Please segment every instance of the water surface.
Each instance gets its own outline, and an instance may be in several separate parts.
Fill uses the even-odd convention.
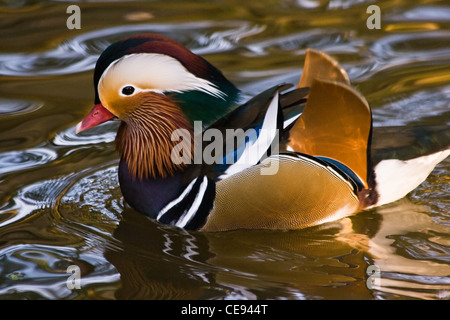
[[[0,1],[0,299],[450,299],[450,159],[443,160],[420,187],[398,202],[318,227],[296,231],[237,231],[209,234],[189,232],[158,224],[138,214],[123,202],[117,180],[118,156],[113,147],[117,124],[106,124],[76,136],[73,129],[93,104],[92,74],[96,59],[109,44],[126,36],[141,32],[158,32],[176,39],[217,66],[250,97],[271,86],[283,82],[297,83],[307,47],[323,50],[341,62],[355,87],[365,96],[373,109],[374,126],[382,131],[394,126],[433,126],[448,127],[450,122],[450,6],[448,1],[279,0],[272,1],[72,1]],[[368,30],[366,8],[371,4],[379,5],[382,15],[381,30]],[[77,3],[81,10],[81,30],[68,30],[66,7]],[[81,289],[69,289],[67,267],[77,265],[81,272]],[[367,287],[367,268],[373,265],[379,268],[381,279],[377,286]]]

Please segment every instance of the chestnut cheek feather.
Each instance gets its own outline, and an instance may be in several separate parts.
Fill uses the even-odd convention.
[[[142,103],[135,110],[129,113],[127,120],[122,122],[117,134],[116,141],[116,145],[117,149],[127,164],[131,176],[138,179],[173,176],[174,172],[185,167],[185,164],[176,164],[172,161],[171,154],[174,147],[180,141],[172,141],[172,135],[175,130],[180,129],[187,129],[190,133],[192,130],[190,123],[176,103],[170,98],[159,94],[151,93],[147,93],[143,96]]]
[[[75,129],[76,134],[105,122],[111,120],[115,118],[115,116],[101,104],[96,104],[92,109],[88,115],[79,123],[78,124]]]

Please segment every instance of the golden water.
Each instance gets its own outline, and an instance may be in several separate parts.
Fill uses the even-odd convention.
[[[320,227],[288,232],[238,231],[210,234],[189,232],[157,224],[127,207],[122,200],[116,176],[118,156],[114,150],[115,124],[107,124],[76,136],[73,129],[93,104],[92,70],[99,55],[111,42],[139,32],[158,32],[177,39],[218,67],[250,97],[279,82],[298,82],[306,48],[311,47],[328,52],[343,64],[356,88],[364,94],[373,109],[375,127],[426,125],[448,126],[450,121],[450,4],[446,1],[283,0],[249,1],[76,1],[1,0],[0,5],[0,299],[225,299],[450,299],[450,158],[441,163],[421,186],[398,202]],[[68,30],[66,9],[71,4],[79,5],[81,12],[81,29]],[[372,3],[381,8],[381,29],[368,29],[366,9]],[[81,289],[69,289],[67,267],[77,265],[81,272]],[[374,264],[381,273],[377,286],[367,287],[367,269]]]

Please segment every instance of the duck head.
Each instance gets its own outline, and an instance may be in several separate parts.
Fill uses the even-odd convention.
[[[162,35],[154,34],[144,34],[131,37],[110,45],[99,57],[94,72],[95,104],[92,110],[76,127],[77,133],[110,120],[121,120],[116,139],[116,146],[123,160],[125,160],[132,176],[139,178],[160,177],[169,176],[184,165],[171,160],[171,150],[180,141],[172,141],[171,137],[175,130],[182,129],[192,132],[193,121],[201,121],[204,129],[232,110],[239,98],[239,90],[215,67],[179,43]]]

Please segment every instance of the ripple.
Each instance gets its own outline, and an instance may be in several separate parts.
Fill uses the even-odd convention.
[[[108,46],[112,43],[126,37],[140,33],[161,33],[184,44],[197,54],[208,54],[227,51],[236,47],[236,43],[243,38],[260,33],[265,30],[264,26],[255,25],[245,21],[229,21],[225,22],[205,21],[171,24],[138,24],[107,28],[87,33],[84,34],[66,43],[66,46],[72,50],[87,53],[101,53]]]
[[[450,50],[449,7],[442,4],[408,4],[404,2],[383,8],[383,31],[368,31],[364,22],[368,0],[289,0],[271,5],[233,2],[223,11],[224,3],[190,6],[178,1],[152,4],[140,8],[117,3],[112,7],[92,0],[82,8],[83,16],[98,17],[98,21],[83,20],[83,30],[68,32],[65,27],[64,0],[43,4],[37,0],[6,0],[3,24],[12,41],[15,32],[18,36],[9,50],[0,54],[0,76],[10,89],[0,101],[0,116],[4,116],[0,160],[0,173],[5,173],[0,206],[0,299],[145,298],[228,298],[232,299],[333,298],[449,298],[448,268],[449,264],[448,161],[441,165],[423,185],[403,200],[414,203],[413,209],[397,203],[350,219],[367,232],[348,231],[349,240],[364,238],[355,251],[350,243],[337,241],[333,230],[323,232],[317,229],[301,232],[237,232],[214,234],[192,233],[160,225],[129,208],[123,201],[117,179],[117,156],[109,144],[114,141],[116,123],[104,124],[76,136],[71,124],[81,102],[65,105],[65,110],[55,107],[65,100],[51,91],[55,82],[75,79],[83,82],[102,51],[113,42],[136,33],[157,32],[178,40],[198,54],[211,55],[211,62],[219,61],[225,71],[251,95],[280,82],[297,82],[306,47],[317,48],[335,56],[371,102],[375,102],[374,121],[377,126],[449,124],[450,78],[448,73]],[[386,290],[365,290],[364,283],[368,255],[364,250],[366,233],[371,235],[367,245],[377,253]],[[74,263],[83,269],[82,290],[68,290],[66,267]],[[40,100],[50,107],[37,119],[31,112],[42,107]],[[26,120],[19,116],[10,123],[14,115],[26,113]],[[397,212],[379,213],[397,207]],[[69,97],[82,98],[70,91]],[[86,72],[75,77],[64,75]]]
[[[79,73],[93,69],[100,53],[113,42],[128,36],[139,33],[152,32],[161,33],[187,44],[196,54],[208,54],[216,52],[222,52],[236,47],[236,42],[240,39],[263,31],[265,27],[255,26],[247,22],[234,21],[223,23],[205,21],[203,22],[172,24],[137,24],[106,28],[85,33],[61,43],[56,49],[41,53],[21,54],[23,53],[0,54],[0,75],[11,76],[30,76],[57,75]],[[226,29],[219,31],[215,30],[219,28]]]
[[[437,31],[419,32],[403,33],[386,36],[375,41],[370,49],[378,58],[389,62],[389,65],[393,65],[404,64],[405,62],[418,61],[432,61],[438,59],[447,60],[450,53],[450,49],[447,44],[450,37],[450,32],[446,30],[441,30]]]
[[[92,288],[99,284],[108,283],[112,285],[118,282],[120,278],[115,269],[101,256],[82,253],[78,253],[77,249],[64,246],[52,246],[33,244],[22,244],[11,246],[0,251],[0,262],[4,268],[0,268],[0,276],[2,280],[0,284],[0,297],[3,299],[25,298],[34,299],[65,299],[89,295],[89,291],[85,292],[84,287]],[[77,265],[80,271],[81,290],[72,290],[68,288],[67,283],[69,277],[73,273],[67,272],[67,268],[72,265]]]
[[[450,280],[448,277],[444,276],[429,276],[417,275],[407,274],[397,273],[387,272],[383,275],[388,278],[408,281],[413,281],[424,284],[445,284],[450,285]]]
[[[412,94],[403,94],[397,97],[392,97],[390,102],[386,103],[381,107],[373,110],[373,118],[375,126],[399,126],[418,121],[427,117],[434,117],[440,122],[445,125],[450,125],[450,118],[440,115],[444,115],[449,112],[450,90],[450,85],[439,90],[434,89],[418,91]]]
[[[420,5],[410,9],[398,14],[387,14],[383,19],[390,21],[424,21],[431,22],[429,21],[438,22],[446,22],[450,21],[450,8],[442,6],[420,6]]]
[[[277,49],[284,51],[294,51],[294,53],[303,54],[307,48],[320,48],[330,54],[334,52],[339,48],[339,52],[351,52],[355,51],[352,46],[359,46],[361,42],[357,41],[349,42],[348,37],[345,33],[332,29],[314,29],[306,31],[272,38],[266,38],[262,41],[254,42],[244,46],[252,53],[259,55],[268,54],[270,50]]]
[[[66,177],[40,181],[30,184],[17,191],[17,193],[10,201],[0,208],[2,215],[7,215],[5,218],[0,220],[0,228],[14,223],[32,215],[38,210],[53,207],[57,201],[60,195],[70,184],[75,174],[64,176]]]
[[[197,54],[207,54],[217,52],[224,52],[236,48],[236,43],[243,38],[255,35],[260,33],[264,31],[266,27],[257,25],[253,26],[248,23],[243,23],[242,25],[232,29],[228,30],[215,32],[210,35],[202,35],[202,34],[195,36],[195,40],[200,47],[192,50]]]
[[[357,5],[360,5],[365,3],[369,3],[372,1],[362,0],[331,0],[330,2],[329,0],[328,7],[330,9],[347,9]]]
[[[40,181],[27,185],[20,189],[14,197],[0,209],[3,216],[0,222],[0,228],[9,225],[32,215],[38,210],[50,209],[55,218],[63,224],[80,222],[96,233],[104,234],[103,227],[107,229],[113,224],[117,223],[118,219],[123,211],[124,205],[118,185],[117,176],[117,164],[106,169],[91,168],[52,179]]]
[[[81,72],[92,69],[94,67],[97,57],[93,56],[85,56],[77,52],[66,51],[61,47],[51,51],[39,54],[6,54],[0,55],[0,75],[13,76],[31,76],[54,75],[69,74]]]
[[[394,296],[407,297],[417,299],[435,300],[438,299],[448,299],[450,291],[450,284],[448,276],[420,275],[400,273],[390,272],[382,272],[381,285],[378,289],[382,290],[383,292],[393,294]]]
[[[54,160],[57,158],[57,153],[49,149],[39,148],[33,148],[22,151],[12,151],[0,153],[0,174],[9,173],[27,169],[39,166]]]
[[[93,221],[104,221],[109,222],[113,221],[117,222],[123,210],[124,206],[123,200],[118,185],[118,169],[116,164],[114,166],[99,170],[93,173],[87,174],[73,182],[71,186],[61,194],[61,199],[58,205],[58,210],[62,216],[70,220],[78,220],[83,216]]]
[[[66,189],[71,182],[70,182],[74,175],[74,174],[63,177],[65,178],[58,178],[41,181],[29,185],[20,190],[18,197],[22,203],[40,208],[48,207],[49,208],[54,205],[61,192]]]
[[[434,261],[442,263],[450,263],[450,248],[446,245],[441,244],[436,242],[432,238],[427,235],[426,239],[424,234],[416,232],[416,233],[411,232],[410,234],[391,236],[389,237],[395,239],[393,246],[399,250],[405,255],[410,257],[414,259]],[[442,234],[439,236],[448,238],[448,236]],[[450,279],[447,279],[449,284],[450,284]]]
[[[0,116],[3,115],[11,115],[24,114],[26,113],[35,111],[39,109],[43,106],[43,103],[34,102],[23,100],[10,99],[6,99],[0,98]]]
[[[52,141],[54,145],[61,146],[69,146],[88,145],[92,145],[100,143],[109,143],[114,142],[116,134],[117,128],[117,123],[112,122],[110,123],[106,123],[100,126],[95,127],[89,130],[89,132],[82,132],[76,135],[74,127],[69,128],[63,131],[56,134]]]

